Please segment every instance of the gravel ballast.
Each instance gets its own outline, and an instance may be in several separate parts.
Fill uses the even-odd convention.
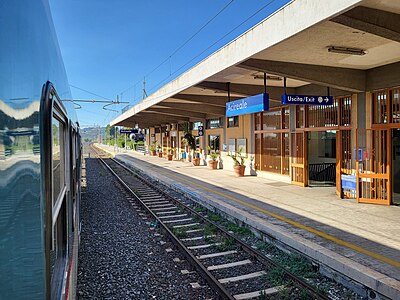
[[[190,266],[179,252],[156,230],[151,230],[149,225],[150,219],[140,214],[127,199],[127,194],[107,170],[94,158],[86,158],[87,190],[82,196],[81,209],[81,240],[79,252],[77,296],[78,299],[212,299],[216,298],[214,293],[200,277],[197,273],[182,274],[181,270],[191,270]],[[200,283],[201,288],[193,288],[190,283]],[[169,247],[172,251],[166,252]]]

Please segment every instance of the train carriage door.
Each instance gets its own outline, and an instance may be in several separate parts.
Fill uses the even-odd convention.
[[[366,203],[386,205],[390,205],[392,196],[391,191],[392,190],[390,178],[390,173],[391,173],[389,160],[391,157],[391,131],[386,129],[367,129],[357,131],[357,154],[358,158],[357,167],[357,180],[358,184],[357,201],[361,203]]]

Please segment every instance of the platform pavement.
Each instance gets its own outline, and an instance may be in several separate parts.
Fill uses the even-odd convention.
[[[132,163],[147,174],[176,189],[181,190],[205,203],[237,218],[321,263],[345,275],[391,299],[400,299],[400,206],[382,206],[357,203],[354,199],[340,199],[336,196],[334,187],[323,187],[303,188],[277,180],[253,176],[248,176],[241,178],[234,177],[233,170],[210,170],[205,166],[194,167],[190,162],[172,161],[131,151],[114,153],[114,148],[101,145],[101,147],[127,163]]]

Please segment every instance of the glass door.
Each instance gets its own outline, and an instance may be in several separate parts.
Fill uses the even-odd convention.
[[[308,166],[309,186],[336,186],[336,130],[327,130],[325,131],[314,131],[308,132]]]

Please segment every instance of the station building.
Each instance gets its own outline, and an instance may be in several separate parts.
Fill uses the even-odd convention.
[[[388,205],[400,202],[400,2],[387,0],[338,0],[334,1],[294,0],[118,117],[110,123],[114,126],[138,127],[145,129],[147,146],[160,144],[164,151],[171,149],[175,159],[188,158],[190,153],[182,139],[188,131],[196,137],[196,143],[204,165],[210,150],[220,153],[219,168],[233,169],[233,160],[227,155],[242,151],[246,159],[246,174],[270,177],[302,186],[323,185],[335,186],[339,197],[356,197],[358,202]],[[267,104],[259,109],[265,93],[269,94]],[[251,103],[255,97],[258,110],[254,111]]]

